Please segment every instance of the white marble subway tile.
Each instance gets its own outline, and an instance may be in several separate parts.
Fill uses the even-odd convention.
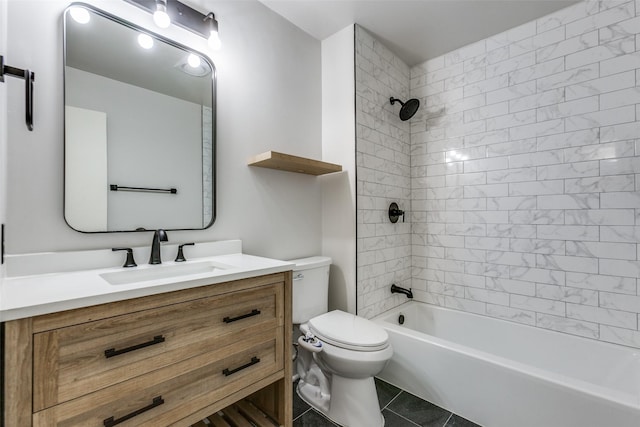
[[[570,256],[554,255],[536,254],[536,266],[539,268],[587,273],[592,273],[590,274],[598,273],[598,267],[596,258]]]
[[[549,180],[547,181],[526,182],[518,183],[509,183],[509,196],[545,195],[560,194],[564,192],[564,180]]]
[[[446,129],[446,134],[448,138],[453,138],[463,136],[470,134],[482,133],[486,131],[486,124],[484,120],[472,122],[451,126]]]
[[[544,284],[536,284],[536,297],[561,301],[568,303],[580,304],[583,305],[596,307],[598,304],[598,293],[597,291],[568,287]]]
[[[600,142],[604,143],[609,142],[623,140],[628,140],[635,139],[640,133],[640,122],[636,121],[636,122],[622,124],[611,126],[605,126],[600,129]]]
[[[494,198],[490,198],[486,199],[486,209],[493,210],[507,211],[528,210],[535,209],[537,204],[537,199],[535,195],[531,196],[502,197]]]
[[[487,261],[488,263],[523,267],[536,267],[536,254],[514,252],[508,252],[497,250],[492,251],[488,250],[486,254]],[[508,250],[509,245],[508,243],[505,245]]]
[[[535,153],[530,153],[519,155],[515,155],[509,156],[509,168],[517,168],[539,166],[558,164],[563,163],[564,153],[562,150],[551,150],[547,151],[542,151]]]
[[[440,235],[430,234],[426,236],[428,245],[444,247],[454,247],[465,248],[465,240],[464,236]]]
[[[532,48],[541,48],[552,44],[557,43],[565,39],[565,31],[564,27],[559,27],[546,31],[539,31],[536,35],[532,37]]]
[[[623,72],[600,78],[597,78],[579,83],[575,84],[569,84],[565,89],[565,95],[567,100],[571,100],[590,96],[613,92],[621,89],[630,88],[635,86],[635,70],[628,70],[630,71]]]
[[[532,51],[508,59],[503,61],[487,65],[486,70],[486,77],[490,78],[508,73],[516,70],[534,65],[536,62],[536,53]]]
[[[487,63],[487,53],[482,53],[464,60],[464,72],[469,73],[473,72],[477,70],[482,70],[486,67]]]
[[[533,311],[540,313],[553,314],[561,316],[565,316],[565,303],[558,301],[526,296],[512,294],[510,298],[510,307]]]
[[[457,186],[464,185],[472,185],[485,184],[487,183],[486,172],[478,172],[476,173],[445,175],[446,180],[445,182],[447,187]]]
[[[584,242],[568,241],[566,244],[566,251],[567,255],[582,257],[605,258],[628,260],[636,260],[636,245],[628,243]]]
[[[623,311],[636,313],[640,313],[640,296],[627,295],[600,291],[600,301],[599,303],[600,307],[610,309]]]
[[[567,317],[579,320],[583,320],[595,323],[630,329],[637,329],[638,322],[637,320],[637,316],[633,313],[598,307],[587,306],[580,304],[567,303]]]
[[[426,83],[432,83],[437,81],[446,79],[463,73],[464,71],[463,63],[458,63],[427,73],[426,76]]]
[[[445,154],[445,162],[449,162],[464,161],[485,158],[486,156],[486,148],[483,146],[479,146],[477,147],[473,147],[454,150],[447,151]]]
[[[538,209],[586,209],[598,209],[599,205],[599,194],[588,193],[586,194],[572,194],[552,195],[548,196],[542,195],[538,196],[537,205]]]
[[[640,239],[640,226],[601,226],[601,241],[606,242],[614,242],[633,243],[637,243]]]
[[[468,185],[464,186],[464,198],[472,198],[495,197],[500,197],[508,195],[508,184],[485,184],[483,185]]]
[[[507,102],[496,103],[464,111],[464,123],[469,122],[486,119],[492,117],[503,115],[508,113],[509,106]]]
[[[445,248],[445,257],[448,259],[467,261],[482,263],[486,261],[486,251],[482,250],[469,249],[463,248]]]
[[[483,237],[466,236],[464,240],[465,240],[465,247],[469,249],[492,250],[505,251],[509,250],[509,238]],[[486,231],[486,225],[485,228]]]
[[[566,36],[570,37],[607,26],[630,18],[635,15],[635,8],[633,2],[627,2],[606,10],[575,21],[567,24],[566,27]]]
[[[486,61],[485,66],[491,64],[502,61],[509,58],[509,46],[507,45],[502,47],[490,50],[486,54]]]
[[[640,103],[640,87],[633,87],[603,94],[600,95],[600,108],[604,110],[624,106],[636,104]]]
[[[635,174],[640,173],[640,157],[627,157],[623,158],[600,160],[600,175],[604,176],[607,175],[618,175]]]
[[[486,50],[488,51],[509,45],[513,43],[535,35],[536,33],[536,22],[531,21],[486,39]]]
[[[517,309],[500,305],[488,304],[486,306],[486,315],[504,320],[511,321],[532,326],[535,326],[535,312],[527,310]]]
[[[595,339],[599,339],[599,324],[579,320],[571,319],[565,317],[546,314],[536,313],[536,326],[542,328],[579,336]]]
[[[529,296],[535,296],[535,283],[530,282],[496,277],[488,277],[486,280],[486,289],[514,294]]]
[[[486,236],[486,225],[482,224],[468,224],[464,223],[460,224],[450,223],[445,226],[447,236]]]
[[[545,92],[537,93],[527,96],[518,97],[509,101],[509,112],[514,113],[527,110],[535,110],[536,108],[555,105],[564,101],[565,88],[557,88]]]
[[[543,121],[560,118],[597,111],[599,110],[599,97],[597,96],[588,97],[565,102],[556,103],[549,106],[537,108],[537,121]]]
[[[604,77],[609,75],[621,73],[630,70],[634,70],[640,67],[640,52],[636,51],[636,52],[620,56],[600,62],[600,77]]]
[[[599,13],[599,0],[590,0],[586,1],[582,1],[553,13],[540,18],[536,22],[538,32],[547,31],[553,28],[562,27],[570,23],[578,20],[595,13]]]
[[[509,84],[514,85],[530,81],[534,81],[537,79],[556,74],[565,70],[564,57],[560,57],[547,61],[543,62],[527,67],[509,72]]]
[[[564,210],[541,210],[533,209],[529,210],[509,211],[509,222],[513,224],[531,224],[536,225],[543,224],[547,225],[552,224],[564,224]]]
[[[482,302],[475,301],[469,300],[463,298],[459,298],[451,296],[445,296],[445,301],[444,305],[445,307],[464,311],[477,314],[485,314],[486,310],[486,304]]]
[[[490,158],[464,161],[464,172],[467,173],[479,172],[486,171],[502,169],[506,169],[509,165],[509,161],[507,157],[499,157],[495,158]]]
[[[607,259],[599,258],[599,273],[606,275],[617,275],[627,277],[640,277],[640,261]]]
[[[438,165],[434,165],[426,167],[426,175],[429,176],[441,175],[454,174],[458,174],[463,172],[464,168],[463,162],[452,162]]]
[[[565,127],[567,131],[571,131],[590,128],[633,122],[635,121],[635,106],[631,105],[622,107],[577,115],[565,118]]]
[[[619,294],[636,295],[636,278],[616,276],[567,272],[566,277],[566,286],[588,289]]]
[[[565,56],[565,66],[567,70],[589,64],[594,63],[634,52],[636,50],[635,41],[635,36],[630,36],[628,37],[614,40],[602,43],[599,45]]]
[[[509,294],[495,291],[491,290],[466,287],[465,290],[465,298],[471,300],[483,302],[497,305],[508,306],[509,304]]]
[[[478,275],[470,275],[462,273],[454,272],[445,272],[445,283],[462,286],[467,286],[477,288],[484,288],[485,284],[485,277]]]
[[[600,340],[626,346],[636,347],[636,348],[640,347],[640,332],[622,328],[600,324]]]
[[[518,112],[490,118],[486,120],[486,126],[488,131],[511,128],[512,127],[535,123],[536,121],[536,110],[526,110]]]
[[[540,180],[563,179],[572,178],[581,178],[598,176],[600,171],[599,168],[599,162],[597,161],[591,161],[571,163],[566,163],[557,165],[539,166],[537,168],[537,179]]]
[[[469,84],[464,87],[464,97],[476,96],[477,95],[482,94],[502,88],[509,86],[509,74],[504,74],[498,76]]]
[[[459,62],[463,62],[469,59],[485,53],[486,51],[486,44],[485,40],[481,40],[481,41],[467,45],[461,48],[449,53],[444,55],[445,67]]]
[[[561,72],[537,79],[537,91],[540,92],[550,90],[555,88],[567,86],[568,82],[574,84],[594,79],[600,77],[600,68],[599,64],[591,64],[581,67]],[[615,61],[627,61],[630,59],[622,59],[636,54],[631,54],[611,59],[604,62]],[[616,64],[612,64],[611,69],[615,68]],[[616,71],[617,72],[627,71],[625,69]],[[630,67],[626,69],[636,68],[634,67]],[[609,74],[614,74],[614,72],[610,72]]]
[[[503,221],[502,215],[494,219],[494,222],[487,224],[487,236],[496,237],[504,237],[528,239],[535,238],[537,231],[535,225],[515,224],[508,224],[508,213],[504,211],[488,211],[488,213],[496,213],[503,214],[507,219]],[[472,215],[472,212],[465,212],[465,221],[467,218],[467,214]],[[510,241],[510,249],[512,250],[511,245]]]
[[[566,242],[562,240],[547,240],[531,238],[510,238],[510,250],[516,252],[524,252],[534,254],[551,254],[564,255],[565,253]]]
[[[580,146],[593,144],[597,144],[600,139],[600,134],[599,129],[595,128],[596,129],[588,129],[572,132],[568,132],[546,136],[537,137],[537,150],[540,151],[557,150],[562,148]]]
[[[564,156],[565,162],[578,162],[590,160],[597,160],[614,158],[627,157],[633,156],[635,153],[635,145],[634,141],[631,140],[627,141],[620,141],[609,143],[594,144],[585,146],[568,148],[564,150]]]
[[[567,39],[551,45],[536,50],[536,59],[538,63],[561,57],[566,56],[598,45],[598,31],[592,31],[587,33],[576,36],[567,36]]]
[[[515,140],[561,133],[565,131],[565,119],[557,119],[520,126],[510,127],[509,132],[510,138]]]
[[[599,39],[600,43],[604,43],[621,38],[623,38],[640,33],[640,17],[635,17],[615,23],[599,29]]]
[[[463,212],[458,212],[436,211],[429,211],[425,213],[425,222],[430,223],[463,223]]]
[[[537,147],[536,137],[523,140],[492,144],[486,146],[486,153],[487,157],[494,157],[519,154],[530,153],[535,152]]]
[[[475,199],[451,199],[446,201],[445,209],[448,211],[474,211],[478,210],[482,211],[487,209],[487,198],[477,198]]]
[[[601,193],[600,198],[600,207],[604,209],[611,208],[640,208],[640,192],[612,192],[608,193]]]
[[[633,209],[579,209],[575,210],[565,210],[565,223],[568,225],[602,225],[606,226],[611,225],[634,225],[634,214]],[[601,238],[603,238],[603,234],[601,229]]]
[[[463,219],[465,223],[495,224],[504,224],[508,223],[508,212],[504,211],[465,211]]]
[[[537,225],[537,235],[539,239],[569,240],[588,241],[599,241],[599,226],[567,225]]]
[[[565,180],[565,193],[589,193],[612,192],[634,191],[634,175],[629,175],[616,175],[593,177],[588,178],[568,179]]]

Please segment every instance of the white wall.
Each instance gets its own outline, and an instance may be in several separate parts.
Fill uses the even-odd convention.
[[[243,239],[245,252],[279,258],[290,258],[319,254],[321,249],[321,188],[317,178],[245,166],[249,157],[271,149],[302,156],[321,158],[321,108],[320,43],[256,1],[208,1],[202,11],[214,10],[219,22],[223,48],[211,56],[218,72],[217,101],[217,221],[207,230],[169,233],[170,242],[205,241],[233,238]],[[7,245],[10,254],[150,244],[151,233],[81,234],[70,229],[63,220],[62,12],[68,1],[30,1],[8,0],[8,56],[14,66],[28,66],[36,72],[35,95],[35,131],[27,133],[22,118],[23,85],[13,83],[9,88],[10,107],[8,127],[9,141]],[[151,23],[150,15],[127,3],[96,0],[92,2],[131,21]],[[200,50],[206,50],[206,40],[174,26],[162,32]],[[194,1],[197,7],[205,1]]]
[[[354,105],[355,100],[354,71],[354,26],[351,25],[322,41],[322,160],[343,165],[342,173],[330,174],[322,177],[322,222],[323,226],[322,245],[322,254],[332,258],[332,265],[330,271],[329,309],[339,309],[355,313],[356,309],[356,201],[355,178],[356,167],[355,156],[355,128]]]
[[[418,300],[543,328],[640,348],[638,279],[640,275],[640,143],[640,3],[586,1],[418,65],[411,70],[411,92],[426,106],[411,126],[413,207],[414,211],[413,288]]]
[[[7,158],[6,154],[7,134],[7,78],[4,84],[0,82],[0,224],[5,223],[6,219],[6,194],[7,172]],[[6,48],[7,14],[7,5],[5,1],[0,1],[0,55],[5,56],[7,49]],[[0,264],[0,283],[5,275],[5,266]]]

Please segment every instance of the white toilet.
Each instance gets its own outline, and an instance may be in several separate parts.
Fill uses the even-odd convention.
[[[302,335],[298,340],[298,355],[296,367],[300,380],[296,391],[302,399],[340,425],[351,427],[384,427],[384,419],[380,411],[373,377],[381,371],[393,354],[386,331],[371,321],[339,310],[327,312],[329,267],[332,259],[325,257],[312,257],[289,261],[296,264],[293,270],[293,324],[299,324]]]

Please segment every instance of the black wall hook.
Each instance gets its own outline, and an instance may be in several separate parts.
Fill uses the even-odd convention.
[[[26,125],[29,131],[33,131],[33,86],[35,78],[35,73],[27,69],[21,69],[4,64],[4,57],[0,55],[0,82],[4,82],[4,76],[6,75],[26,80],[25,81],[25,119]]]

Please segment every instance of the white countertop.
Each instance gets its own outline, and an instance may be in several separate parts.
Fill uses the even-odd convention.
[[[4,278],[0,287],[0,321],[5,321],[134,298],[230,281],[291,270],[293,263],[238,253],[226,254],[193,258],[186,262],[177,263],[172,261],[157,265],[141,265],[131,268],[113,267],[17,276]],[[100,275],[130,271],[155,273],[164,268],[180,268],[204,262],[209,262],[223,267],[206,272],[146,280],[133,283],[112,284]]]

